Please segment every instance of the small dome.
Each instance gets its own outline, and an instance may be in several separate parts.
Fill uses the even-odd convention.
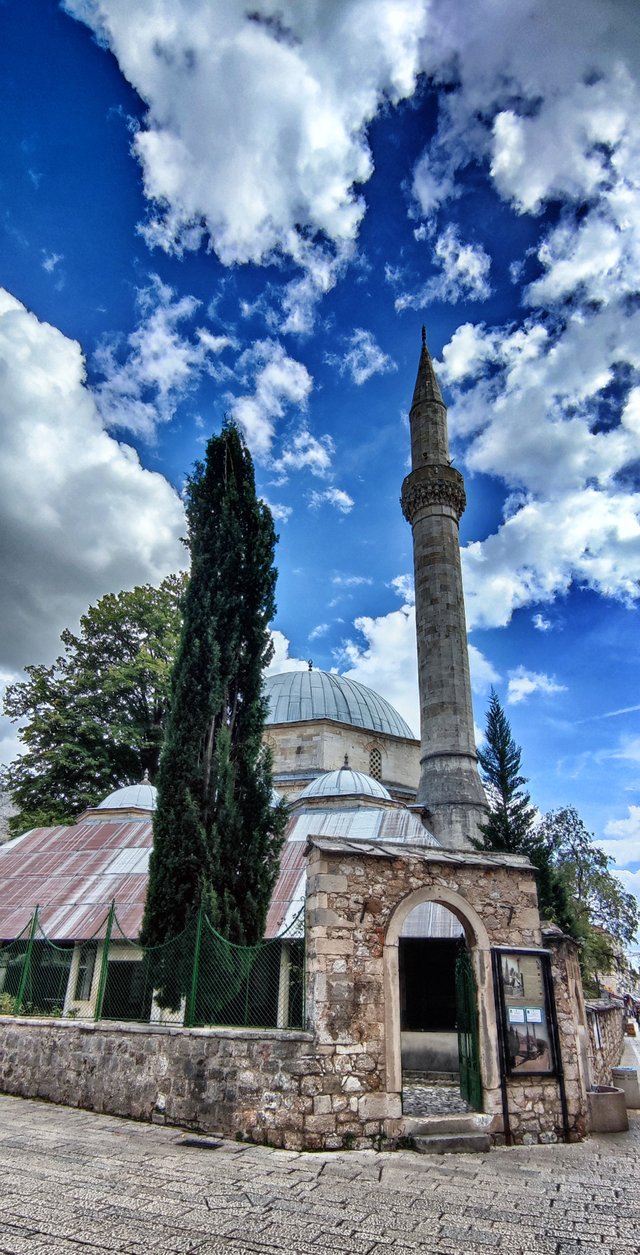
[[[97,809],[120,810],[140,809],[153,812],[156,808],[157,790],[149,781],[146,772],[143,781],[137,784],[125,786],[116,790],[99,803]]]
[[[363,773],[355,771],[348,767],[343,767],[339,770],[326,773],[316,778],[307,785],[296,800],[297,803],[309,798],[348,796],[364,796],[392,802],[391,795],[382,783]]]
[[[318,670],[282,672],[265,678],[264,691],[269,703],[266,725],[322,719],[328,719],[381,733],[415,740],[411,728],[387,700],[360,683],[343,676]]]

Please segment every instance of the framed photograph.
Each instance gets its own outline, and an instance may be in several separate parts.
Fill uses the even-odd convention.
[[[506,1071],[511,1075],[552,1074],[556,1072],[554,1045],[555,1036],[550,1019],[550,1000],[548,991],[549,973],[547,953],[542,951],[506,950],[494,950],[494,974],[500,1017]]]

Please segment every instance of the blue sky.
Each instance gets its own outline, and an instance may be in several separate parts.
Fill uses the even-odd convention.
[[[410,535],[397,501],[408,458],[407,418],[424,322],[447,402],[454,460],[465,474],[469,504],[461,528],[477,724],[482,725],[492,682],[505,705],[539,809],[574,804],[623,869],[625,884],[640,890],[640,767],[638,625],[640,414],[640,143],[638,10],[632,0],[490,0],[355,0],[263,3],[250,12],[237,1],[26,0],[1,6],[0,219],[1,519],[3,576],[0,673],[6,683],[27,664],[54,658],[59,632],[104,592],[158,579],[183,561],[181,488],[187,472],[227,413],[240,423],[254,454],[260,491],[274,508],[280,534],[276,666],[304,664],[345,671],[385,694],[418,731]],[[4,720],[3,758],[16,752],[15,730]]]

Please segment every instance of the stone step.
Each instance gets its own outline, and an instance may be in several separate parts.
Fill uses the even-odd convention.
[[[460,1135],[487,1135],[492,1129],[493,1117],[482,1113],[473,1112],[464,1114],[439,1115],[424,1117],[404,1117],[404,1136],[411,1137],[423,1136]]]
[[[414,1136],[411,1140],[413,1149],[422,1154],[480,1153],[485,1153],[491,1150],[491,1139],[488,1133],[460,1134],[447,1134],[423,1136]]]

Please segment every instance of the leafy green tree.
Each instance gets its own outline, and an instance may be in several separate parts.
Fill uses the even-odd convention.
[[[181,625],[181,602],[187,577],[180,575],[167,577],[157,588],[147,585],[102,597],[81,619],[78,634],[65,630],[61,635],[64,651],[51,666],[33,665],[26,668],[27,679],[8,686],[4,703],[5,713],[15,721],[24,721],[18,732],[25,751],[3,771],[0,787],[9,794],[18,812],[8,821],[13,835],[33,826],[67,823],[121,784],[141,779],[146,769],[152,779],[157,769],[169,699],[170,677]]]
[[[184,623],[173,677],[171,709],[158,776],[158,802],[154,820],[154,843],[142,936],[143,943],[153,946],[181,932],[203,901],[213,925],[228,939],[247,945],[261,939],[277,869],[286,814],[284,806],[272,807],[271,759],[261,740],[267,708],[262,692],[262,673],[273,652],[268,625],[275,611],[274,527],[268,507],[256,498],[252,459],[235,425],[229,424],[208,443],[205,463],[197,463],[185,489],[191,576],[184,606]]]
[[[521,748],[514,743],[510,725],[495,691],[492,688],[487,716],[484,748],[478,751],[478,760],[489,805],[489,813],[486,823],[479,826],[483,836],[481,847],[514,852],[522,851],[532,827],[536,811],[530,806],[530,797],[525,788],[527,782],[521,773]]]
[[[577,921],[582,947],[581,967],[587,987],[597,987],[597,973],[606,973],[616,965],[625,966],[624,951],[633,941],[640,925],[640,911],[636,897],[625,891],[619,879],[610,869],[612,861],[597,845],[594,834],[588,832],[584,823],[573,806],[546,813],[536,830],[536,838],[550,865],[570,898]]]

